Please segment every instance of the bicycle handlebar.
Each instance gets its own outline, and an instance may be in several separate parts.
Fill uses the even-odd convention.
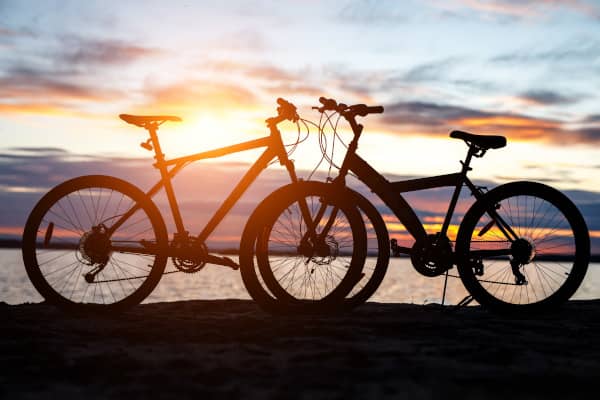
[[[297,122],[299,118],[296,107],[291,103],[282,98],[278,98],[276,103],[280,106],[277,109],[278,114],[277,117],[273,117],[266,120],[268,124],[277,124],[287,119],[293,122]]]
[[[319,97],[319,102],[323,105],[320,107],[312,107],[320,112],[329,111],[335,111],[349,118],[356,116],[365,116],[369,114],[383,113],[384,111],[383,106],[368,106],[364,104],[357,104],[349,106],[345,104],[341,103],[337,103],[336,100],[323,97]]]

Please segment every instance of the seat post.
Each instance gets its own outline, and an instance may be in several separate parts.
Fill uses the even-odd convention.
[[[171,180],[165,162],[164,155],[160,146],[156,131],[158,130],[158,125],[154,123],[150,123],[145,126],[149,133],[155,153],[155,157],[156,162],[154,166],[160,171],[162,183],[165,189],[176,227],[179,234],[181,235],[185,234],[183,223],[179,208],[175,196]]]
[[[447,234],[448,229],[458,201],[462,188],[464,182],[468,171],[471,170],[470,165],[473,156],[477,151],[476,147],[473,143],[468,143],[469,149],[466,157],[464,161],[461,161],[462,167],[459,180],[457,183],[448,207],[448,209],[440,233],[444,238]]]
[[[475,146],[471,143],[469,143],[469,148],[465,160],[461,162],[462,166],[462,170],[461,173],[464,177],[465,176],[467,172],[471,170],[470,165],[473,155],[478,151]]]

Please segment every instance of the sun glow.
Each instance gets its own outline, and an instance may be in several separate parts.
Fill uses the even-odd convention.
[[[200,114],[186,118],[180,126],[171,125],[161,129],[160,139],[162,147],[168,158],[172,158],[215,149],[254,139],[267,135],[266,129],[258,123],[251,113],[240,111],[238,112],[229,112],[218,116],[206,114]],[[242,153],[235,154],[230,157],[238,161],[247,161],[252,160],[256,157]]]

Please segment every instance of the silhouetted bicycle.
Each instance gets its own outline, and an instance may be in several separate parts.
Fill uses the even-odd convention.
[[[160,171],[161,179],[145,193],[131,183],[114,177],[98,175],[77,177],[61,184],[49,191],[36,205],[28,218],[23,235],[23,258],[27,273],[34,286],[47,301],[70,310],[120,310],[139,303],[148,296],[160,280],[169,257],[178,271],[190,273],[200,270],[208,263],[235,268],[241,267],[230,258],[209,253],[205,241],[258,175],[275,159],[286,168],[292,183],[281,188],[264,200],[254,213],[272,226],[269,237],[281,245],[276,249],[263,248],[248,249],[240,256],[242,277],[250,294],[265,309],[275,312],[298,310],[311,311],[339,303],[352,288],[360,276],[366,253],[364,224],[357,210],[350,204],[346,204],[344,192],[322,182],[305,182],[298,179],[277,124],[285,120],[299,121],[295,106],[279,98],[278,116],[267,120],[270,136],[188,156],[167,160],[162,153],[157,133],[158,127],[166,121],[180,121],[179,117],[119,115],[122,120],[147,130],[150,137],[140,146],[155,153],[155,167]],[[218,209],[198,236],[192,236],[185,229],[171,180],[188,163],[260,147],[267,147]],[[267,294],[253,270],[253,265],[243,266],[249,252],[258,256],[263,267],[275,270],[302,265],[304,274],[282,289],[288,301],[282,301]],[[169,239],[163,218],[151,198],[163,188],[166,193],[177,232]],[[247,226],[244,235],[254,234],[253,226]],[[294,229],[303,233],[299,236],[289,235]],[[254,242],[253,237],[244,242]]]
[[[332,180],[331,186],[346,189],[346,176],[351,172],[387,205],[415,240],[413,247],[401,247],[392,239],[392,252],[409,255],[413,266],[421,274],[432,278],[447,273],[456,264],[460,277],[471,296],[460,303],[465,304],[473,298],[482,305],[497,311],[538,311],[564,302],[574,294],[585,276],[590,258],[590,245],[588,229],[582,216],[575,205],[561,192],[541,183],[522,181],[503,184],[489,191],[472,183],[467,176],[473,157],[483,157],[487,150],[503,148],[506,144],[506,137],[477,135],[461,131],[451,131],[450,137],[463,140],[469,148],[460,172],[445,175],[394,182],[389,181],[355,153],[364,127],[356,122],[356,117],[383,112],[383,107],[369,107],[363,104],[348,106],[331,99],[320,98],[321,106],[316,108],[322,113],[337,113],[350,124],[354,136],[348,147],[337,177]],[[455,187],[440,232],[427,234],[420,220],[400,193],[448,186]],[[389,251],[380,251],[369,275],[363,275],[351,297],[346,300],[346,306],[353,307],[368,299],[378,288],[386,272],[389,260]],[[448,233],[461,190],[463,186],[467,187],[476,200],[466,213],[458,229],[455,244],[449,239]],[[275,272],[262,267],[261,273],[267,286],[272,293],[279,294],[282,288]],[[369,217],[376,232],[380,250],[382,239],[388,239],[387,229],[371,211]],[[364,197],[356,207],[365,210]],[[347,202],[355,201],[356,197],[349,196]]]

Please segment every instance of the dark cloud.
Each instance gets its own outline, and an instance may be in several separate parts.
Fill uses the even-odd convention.
[[[525,49],[509,53],[499,55],[492,58],[491,61],[495,63],[512,63],[516,62],[520,63],[545,62],[592,62],[600,58],[600,41],[596,39],[584,38],[578,38],[546,50],[532,49]]]
[[[537,177],[533,180],[541,182],[548,184],[564,182],[566,180],[563,178],[541,177]],[[523,180],[523,176],[507,176],[499,175],[494,177],[501,181],[516,181]],[[571,184],[576,184],[580,182],[579,180],[570,179],[569,182]]]
[[[555,105],[572,103],[577,101],[577,98],[573,97],[566,96],[557,92],[552,91],[548,90],[530,90],[522,93],[518,96],[524,100],[530,102],[540,105]]]
[[[68,153],[64,149],[55,147],[14,147],[7,150],[10,152],[19,152],[35,154],[42,153],[42,154],[57,153],[64,154]]]
[[[73,36],[69,36],[61,39],[63,42],[62,51],[56,54],[56,57],[60,57],[62,61],[71,64],[90,66],[100,66],[129,64],[143,58],[158,55],[162,53],[160,49],[148,47],[135,43],[131,43],[119,40],[109,39],[104,40],[85,38]]]
[[[37,50],[33,53],[23,52],[5,62],[0,67],[0,113],[76,114],[83,117],[82,102],[104,102],[122,98],[123,94],[120,89],[112,87],[112,82],[96,81],[90,83],[90,76],[101,73],[99,69],[115,66],[122,66],[159,53],[160,50],[118,40],[107,39],[105,40],[84,38],[76,36],[59,37],[60,47],[53,47],[49,39],[46,50]]]
[[[399,102],[385,106],[385,112],[382,118],[384,122],[394,125],[417,125],[429,127],[442,127],[446,129],[449,121],[470,118],[488,117],[492,114],[486,112],[458,106],[446,105],[424,102]]]
[[[593,115],[589,115],[583,119],[583,122],[586,123],[600,123],[600,114],[591,114]]]
[[[499,134],[507,136],[511,140],[538,140],[564,143],[566,139],[571,142],[600,142],[600,136],[597,128],[567,129],[562,121],[545,118],[539,118],[517,113],[499,113],[451,105],[422,102],[400,102],[385,106],[385,112],[382,118],[383,122],[396,128],[404,133],[414,132],[420,134],[446,135],[449,130],[456,129],[468,131],[472,130],[476,133]]]
[[[572,140],[577,142],[590,143],[600,143],[600,125],[595,127],[587,127],[573,130],[565,131],[564,139],[568,140]]]
[[[0,103],[5,102],[1,100],[10,100],[9,104],[17,105],[21,103],[30,104],[38,101],[42,97],[46,104],[62,105],[64,101],[76,100],[93,101],[114,99],[119,96],[120,91],[76,83],[73,79],[69,79],[67,74],[55,73],[47,70],[21,67],[16,67],[6,71],[3,77],[0,78]]]

